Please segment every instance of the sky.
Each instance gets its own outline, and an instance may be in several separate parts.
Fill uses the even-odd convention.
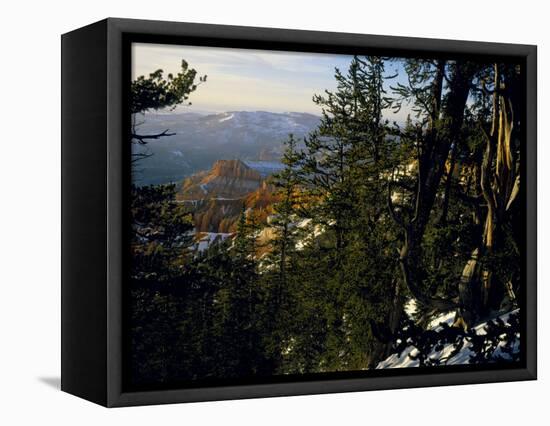
[[[197,90],[190,95],[191,106],[184,107],[185,110],[201,112],[247,111],[296,112],[306,112],[320,115],[321,109],[311,101],[313,94],[323,94],[325,89],[335,90],[334,70],[336,66],[343,71],[347,70],[352,57],[348,55],[309,53],[209,47],[134,43],[132,47],[132,79],[142,75],[146,75],[160,68],[166,73],[178,73],[182,59],[186,60],[191,68],[195,69],[199,76],[207,75],[207,82],[199,86]]]

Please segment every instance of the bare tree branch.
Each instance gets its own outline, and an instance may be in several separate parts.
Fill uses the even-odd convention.
[[[146,144],[148,139],[149,140],[156,140],[162,137],[173,136],[177,134],[175,133],[169,133],[169,129],[167,129],[163,131],[163,132],[155,134],[143,135],[135,133],[131,133],[131,138],[136,141],[140,144]]]

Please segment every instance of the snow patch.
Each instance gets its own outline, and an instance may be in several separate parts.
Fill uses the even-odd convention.
[[[234,118],[234,114],[230,114],[230,115],[219,120],[220,123],[223,122],[230,120]]]
[[[474,354],[471,349],[472,344],[466,341],[460,351],[451,358],[449,358],[454,350],[454,345],[450,343],[445,345],[440,351],[433,350],[428,356],[432,359],[446,359],[445,365],[454,365],[469,364],[470,358]],[[419,360],[410,358],[409,354],[413,357],[418,354],[418,350],[412,346],[409,346],[399,355],[395,353],[379,363],[375,369],[400,368],[410,368],[419,366]],[[441,329],[441,323],[452,324],[456,313],[453,311],[441,315],[433,319],[430,323],[428,328],[436,331]],[[509,355],[502,350],[507,342],[501,340],[492,356],[508,357]],[[484,335],[487,322],[484,322],[477,325],[474,329],[477,335]],[[519,309],[503,314],[498,317],[506,324],[510,315],[519,313]],[[520,351],[520,342],[517,338],[513,345],[514,354]]]
[[[233,234],[229,233],[217,233],[207,232],[200,234],[204,234],[200,239],[196,245],[196,250],[201,252],[209,248],[214,243],[222,242]]]
[[[451,312],[446,313],[439,316],[435,318],[429,323],[427,328],[430,329],[438,331],[442,329],[442,328],[441,324],[444,323],[450,326],[453,324],[456,316],[456,312],[455,311],[451,311]]]
[[[409,319],[413,319],[418,309],[416,299],[412,298],[405,303],[404,307],[404,311],[407,316]]]

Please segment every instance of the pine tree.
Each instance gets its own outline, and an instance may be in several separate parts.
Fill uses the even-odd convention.
[[[388,136],[388,125],[381,113],[389,104],[385,96],[384,79],[392,77],[385,75],[383,58],[375,57],[356,58],[352,61],[346,75],[336,69],[337,90],[314,97],[314,101],[324,109],[319,128],[305,140],[306,149],[302,170],[302,185],[309,200],[304,213],[312,218],[313,226],[322,226],[323,232],[316,247],[311,247],[303,254],[316,258],[326,268],[319,284],[326,290],[320,302],[327,326],[325,354],[320,362],[330,369],[347,369],[350,363],[362,369],[373,360],[364,354],[372,349],[373,337],[364,326],[369,320],[384,321],[390,310],[386,305],[393,303],[396,284],[391,278],[391,265],[395,264],[386,250],[372,250],[379,245],[379,240],[388,236],[388,220],[384,221],[385,207],[385,194],[380,189],[380,181],[388,170],[396,145]],[[389,302],[374,304],[373,300],[379,300],[384,295]],[[385,262],[388,266],[380,269]]]
[[[237,227],[237,232],[232,246],[229,250],[230,261],[223,268],[219,268],[218,273],[222,273],[221,286],[217,296],[218,302],[221,307],[221,316],[219,320],[220,336],[223,348],[223,356],[220,360],[220,366],[225,370],[224,375],[230,377],[248,377],[264,369],[264,352],[260,335],[258,309],[260,298],[260,293],[256,260],[256,234],[258,227],[253,215],[247,215],[247,209],[243,206]]]
[[[303,156],[297,149],[297,142],[292,134],[285,143],[286,147],[282,160],[285,167],[282,171],[272,177],[272,181],[276,189],[275,194],[279,201],[274,206],[274,214],[269,223],[274,235],[269,244],[271,249],[267,261],[277,269],[275,300],[278,309],[283,301],[291,266],[291,261],[296,249],[296,243],[299,237],[299,229],[295,226],[299,218],[299,205],[301,201],[300,186],[301,179],[299,167]]]

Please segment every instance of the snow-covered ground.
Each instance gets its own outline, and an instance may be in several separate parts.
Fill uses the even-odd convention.
[[[296,227],[300,229],[309,229],[309,233],[302,238],[296,242],[295,246],[298,251],[304,250],[304,248],[315,241],[315,239],[324,233],[324,226],[317,224],[313,225],[313,219],[302,219],[295,224]]]
[[[229,233],[217,233],[208,232],[204,233],[201,233],[201,236],[196,245],[196,249],[200,252],[205,250],[212,244],[216,242],[221,242],[232,235],[234,234]]]
[[[459,352],[453,355],[454,347],[452,343],[445,344],[441,350],[433,350],[429,355],[430,359],[446,360],[441,365],[450,365],[469,364],[471,355],[474,355],[471,349],[472,344],[467,341]],[[413,358],[418,354],[418,350],[411,345],[402,352],[400,356],[396,353],[392,354],[386,359],[378,364],[376,369],[419,367],[419,360]],[[454,322],[455,312],[449,312],[440,315],[432,320],[427,328],[437,331],[442,329],[442,322],[450,326]],[[502,350],[506,343],[504,340],[499,342],[497,348],[493,354],[493,357],[509,358],[509,355]],[[486,335],[485,328],[488,322],[482,322],[475,326],[474,329],[477,335]],[[510,315],[518,313],[518,309],[498,316],[504,323],[508,323],[508,319]],[[513,352],[518,354],[520,341],[518,337],[513,344]],[[408,301],[405,311],[409,314],[415,301]]]

